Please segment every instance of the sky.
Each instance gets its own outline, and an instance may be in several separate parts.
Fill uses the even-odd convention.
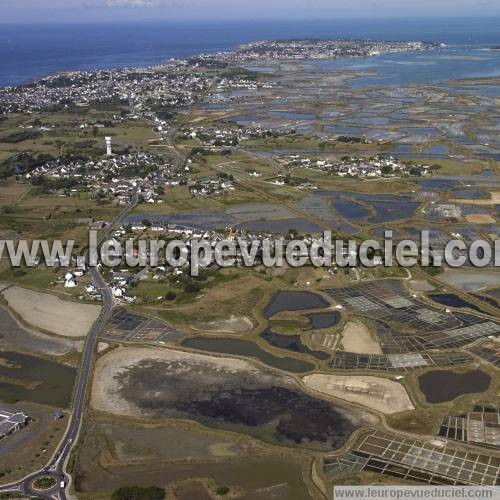
[[[263,20],[311,19],[368,17],[481,17],[500,16],[500,0],[323,0],[0,0],[0,23],[21,22],[92,22],[164,20],[192,20],[196,21],[244,19]]]

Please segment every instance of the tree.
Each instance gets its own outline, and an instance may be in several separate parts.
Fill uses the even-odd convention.
[[[176,293],[172,291],[168,291],[165,296],[165,300],[170,301],[172,301],[176,299]]]
[[[191,281],[187,283],[184,288],[185,293],[186,293],[190,294],[199,292],[201,288],[200,287],[197,283]]]

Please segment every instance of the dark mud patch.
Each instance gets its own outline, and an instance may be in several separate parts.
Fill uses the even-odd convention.
[[[171,418],[190,419],[211,427],[247,433],[264,440],[283,445],[298,445],[313,449],[328,450],[336,449],[343,445],[349,436],[366,421],[367,415],[309,395],[301,390],[294,380],[257,369],[240,369],[233,366],[225,367],[222,360],[206,363],[201,356],[196,360],[192,354],[188,361],[175,355],[171,360],[145,359],[114,376],[119,386],[118,393],[124,400],[138,408],[144,416],[155,418]]]

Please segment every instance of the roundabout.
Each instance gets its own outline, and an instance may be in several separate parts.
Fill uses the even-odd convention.
[[[46,475],[37,478],[31,482],[31,486],[33,490],[40,491],[47,491],[53,489],[57,484],[57,479],[53,476]]]

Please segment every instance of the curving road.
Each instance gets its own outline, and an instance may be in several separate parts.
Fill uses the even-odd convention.
[[[115,304],[111,291],[101,275],[97,266],[89,268],[94,283],[101,292],[103,300],[103,307],[99,316],[86,338],[82,354],[81,362],[70,419],[66,432],[57,449],[48,464],[42,469],[15,483],[0,486],[0,494],[9,492],[49,499],[66,499],[66,487],[69,483],[69,479],[64,470],[67,459],[78,437],[86,402],[86,396],[90,378],[94,352],[97,339],[104,327],[110,316]],[[136,206],[138,198],[136,191],[130,202],[105,229],[98,241],[98,246],[101,246],[115,226],[121,223],[128,213]],[[36,479],[45,476],[55,477],[56,485],[52,488],[43,492],[35,489],[32,484]],[[88,260],[88,251],[86,256]]]

